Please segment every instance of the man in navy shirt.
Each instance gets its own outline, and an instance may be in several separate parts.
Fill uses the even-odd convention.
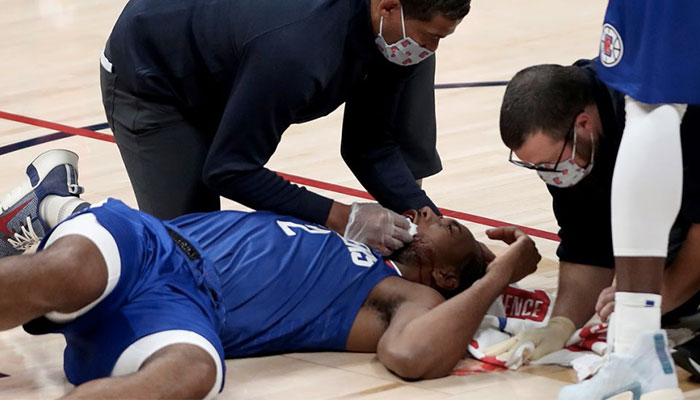
[[[187,215],[164,222],[113,199],[78,212],[47,233],[36,254],[8,256],[0,260],[0,330],[22,325],[30,334],[61,333],[65,336],[64,370],[69,381],[78,386],[69,396],[88,398],[213,398],[223,386],[226,358],[300,351],[341,351],[374,352],[388,369],[406,379],[426,379],[446,376],[459,361],[489,306],[507,285],[534,271],[540,258],[532,240],[514,226],[489,230],[489,237],[510,243],[509,249],[495,259],[462,224],[436,215],[429,206],[404,214],[418,226],[412,243],[386,259],[363,244],[349,240],[322,226],[269,212],[222,211]],[[75,162],[43,169],[29,194],[35,201],[27,204],[19,191],[17,203],[3,207],[2,220],[15,220],[17,207],[44,225],[65,207],[48,207],[45,202],[68,204],[77,198],[49,193],[65,193],[66,182],[75,182]]]
[[[323,117],[345,102],[341,154],[362,185],[383,205],[396,212],[428,206],[438,211],[416,181],[442,169],[435,147],[436,135],[433,89],[436,51],[440,39],[452,33],[469,10],[471,0],[304,0],[295,2],[227,0],[131,0],[122,12],[108,40],[102,57],[101,79],[105,109],[141,209],[165,220],[187,213],[219,210],[219,194],[257,210],[270,210],[320,224],[363,241],[387,254],[409,240],[406,220],[375,206],[354,205],[353,229],[345,230],[352,208],[291,184],[264,167],[274,152],[285,130],[292,124]]]
[[[563,347],[570,334],[593,315],[598,295],[612,283],[616,271],[611,211],[613,177],[625,127],[629,120],[623,93],[608,85],[599,78],[600,66],[595,60],[580,60],[571,66],[539,65],[527,68],[517,73],[510,82],[503,99],[500,123],[502,140],[511,150],[511,161],[517,165],[535,170],[546,183],[553,200],[553,210],[559,224],[561,242],[557,251],[560,262],[558,295],[552,318],[546,328],[525,332],[505,344],[490,349],[495,353],[510,351],[518,342],[533,341],[537,348],[529,356],[535,359]],[[689,105],[680,125],[679,139],[683,144],[683,197],[673,230],[668,234],[669,254],[668,267],[659,284],[664,301],[659,308],[669,321],[688,309],[695,313],[699,300],[700,276],[697,266],[700,261],[700,167],[693,153],[700,145],[700,106]],[[676,377],[666,351],[653,352],[667,368],[663,374],[674,392],[663,398],[676,398]],[[658,391],[658,386],[644,386],[644,392]],[[563,398],[577,398],[568,391],[562,393]],[[604,390],[615,391],[614,387],[599,383]],[[582,398],[600,398],[587,392]],[[665,346],[661,336],[658,347],[662,351]],[[646,365],[662,365],[657,361],[649,361]],[[645,370],[637,373],[644,376],[650,372]],[[653,224],[642,219],[642,225]]]

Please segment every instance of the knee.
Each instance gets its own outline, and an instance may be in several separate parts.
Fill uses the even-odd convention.
[[[180,343],[167,346],[151,355],[140,367],[139,372],[152,381],[161,381],[155,384],[157,397],[170,398],[185,398],[214,399],[222,383],[223,378],[219,373],[219,368],[216,364],[221,362],[219,358],[215,359],[204,349],[196,345]]]
[[[41,291],[52,305],[53,311],[64,313],[69,313],[79,310],[97,299],[105,290],[108,278],[108,273],[105,261],[100,251],[92,241],[82,236],[70,235],[59,239],[35,255],[46,272],[40,283],[43,287]]]
[[[217,368],[214,360],[207,354],[203,357],[200,357],[196,360],[191,360],[188,373],[189,387],[188,393],[192,395],[187,398],[213,398],[218,392],[218,387],[214,391],[214,387],[217,383]],[[214,395],[210,396],[209,395],[213,390]]]

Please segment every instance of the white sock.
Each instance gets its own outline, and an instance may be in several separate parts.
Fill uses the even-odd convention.
[[[81,210],[90,206],[91,205],[78,197],[72,196],[65,197],[54,195],[47,195],[41,202],[39,208],[39,217],[51,228],[55,227],[59,223],[77,211]]]
[[[615,292],[614,321],[610,331],[613,335],[613,351],[618,354],[623,355],[627,355],[631,353],[638,338],[643,334],[660,329],[661,313],[661,295],[648,293],[620,292]]]

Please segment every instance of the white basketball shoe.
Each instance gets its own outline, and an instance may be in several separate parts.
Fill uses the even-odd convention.
[[[40,205],[45,198],[52,195],[59,196],[77,197],[83,190],[78,184],[78,156],[73,152],[66,150],[51,150],[41,154],[27,166],[24,182],[4,196],[0,198],[0,257],[19,254],[29,249],[41,239],[50,228],[47,222],[40,219]]]
[[[673,362],[668,349],[666,332],[662,329],[644,334],[638,339],[633,353],[625,356],[614,353],[607,355],[604,364],[594,377],[590,379],[577,384],[564,387],[559,394],[559,400],[679,400],[684,398],[682,391],[678,387],[678,382]]]

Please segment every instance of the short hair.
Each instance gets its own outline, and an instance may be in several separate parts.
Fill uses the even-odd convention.
[[[447,299],[455,296],[472,286],[475,282],[483,277],[486,273],[487,264],[482,250],[477,246],[479,249],[472,257],[463,264],[460,273],[460,278],[458,286],[453,290],[449,291],[444,289],[438,289],[439,292]]]
[[[416,19],[423,21],[430,21],[437,13],[451,20],[459,20],[465,17],[470,10],[470,4],[471,0],[401,0],[401,4],[403,8],[404,13],[407,18]]]
[[[522,146],[529,135],[539,130],[556,140],[564,139],[570,128],[575,115],[586,106],[594,102],[590,79],[580,67],[545,64],[526,68],[518,72],[510,81],[505,92],[500,113],[500,129],[501,137],[505,145],[511,149],[516,150]]]

